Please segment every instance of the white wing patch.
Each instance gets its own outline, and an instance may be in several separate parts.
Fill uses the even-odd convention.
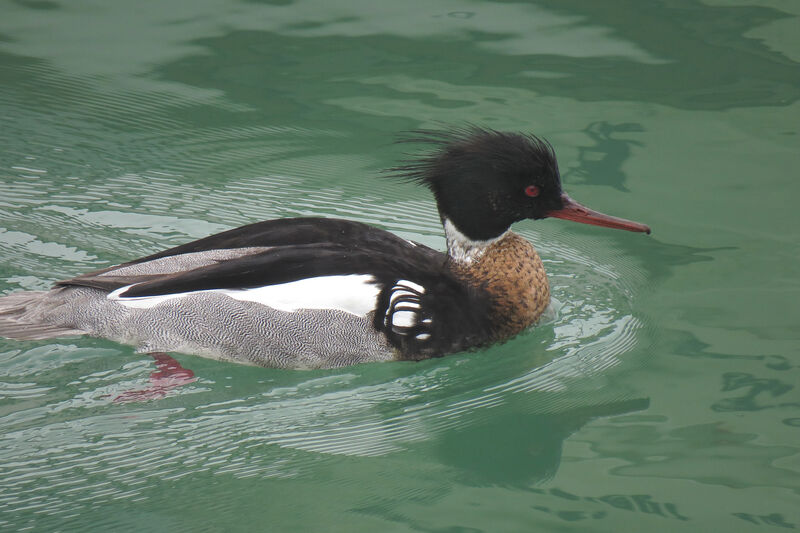
[[[372,275],[339,275],[308,278],[283,284],[273,285],[253,289],[237,290],[222,290],[222,292],[238,300],[253,301],[272,308],[289,312],[301,309],[338,309],[359,316],[364,316],[374,310],[377,297],[380,291]]]
[[[138,297],[125,297],[120,295],[132,286],[123,287],[112,292],[107,297],[131,308],[150,308],[168,300],[184,297],[188,295],[206,292],[221,293],[238,300],[255,302],[277,310],[292,312],[301,309],[335,309],[359,316],[364,316],[374,310],[379,290],[372,275],[338,275],[308,278],[292,282],[249,289],[214,289],[207,291],[198,291],[166,295]]]

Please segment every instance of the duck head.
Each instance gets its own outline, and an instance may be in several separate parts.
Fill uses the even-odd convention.
[[[571,199],[563,190],[555,154],[551,145],[545,140],[535,136],[471,127],[452,131],[417,131],[418,136],[403,142],[421,142],[434,145],[434,150],[427,155],[394,169],[399,175],[427,186],[434,194],[443,224],[451,224],[468,239],[474,241],[486,241],[500,236],[515,222],[526,219],[560,218],[600,226],[650,234],[650,228],[643,224],[603,214],[588,208]]]

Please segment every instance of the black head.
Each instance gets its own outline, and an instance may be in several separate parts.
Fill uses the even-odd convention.
[[[431,153],[393,169],[396,174],[429,187],[434,194],[442,219],[449,219],[458,230],[471,240],[486,240],[499,236],[515,222],[525,219],[540,219],[548,217],[557,217],[623,229],[649,232],[649,228],[594,212],[573,201],[563,192],[556,157],[552,146],[545,140],[532,135],[503,132],[473,126],[451,131],[417,131],[415,137],[400,141],[425,143],[436,147]]]
[[[453,131],[418,131],[419,136],[403,142],[420,142],[436,145],[435,150],[428,155],[396,169],[405,176],[429,187],[435,196],[441,216],[448,219],[467,237],[474,240],[485,240],[499,236],[514,222],[528,218],[537,219],[546,217],[548,212],[561,207],[561,181],[553,147],[546,141],[535,136],[472,127]]]

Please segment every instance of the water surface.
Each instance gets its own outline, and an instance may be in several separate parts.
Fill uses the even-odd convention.
[[[304,215],[345,217],[370,223],[440,249],[445,245],[432,199],[423,189],[377,177],[410,148],[391,143],[399,131],[468,122],[544,135],[557,149],[565,186],[574,198],[597,209],[652,225],[652,237],[550,220],[517,224],[515,228],[539,248],[553,285],[554,311],[545,323],[505,344],[437,360],[304,372],[244,367],[179,354],[174,357],[197,378],[152,401],[113,401],[148,386],[155,362],[125,346],[102,340],[78,338],[33,342],[0,341],[0,527],[23,531],[769,531],[800,527],[800,429],[799,358],[800,218],[797,214],[800,106],[799,7],[780,1],[492,2],[481,0],[426,2],[217,1],[112,3],[17,0],[3,6],[0,40],[0,292],[46,288],[55,281],[254,221]]]

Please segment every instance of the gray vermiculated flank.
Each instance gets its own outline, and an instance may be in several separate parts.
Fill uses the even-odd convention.
[[[276,310],[254,302],[236,300],[219,292],[203,291],[168,300],[146,309],[130,308],[107,298],[103,290],[81,287],[63,287],[44,293],[19,293],[13,296],[30,295],[23,312],[10,315],[0,315],[0,334],[14,338],[7,324],[12,321],[20,328],[29,323],[36,332],[38,324],[45,324],[43,332],[55,326],[54,334],[33,338],[45,338],[73,334],[82,332],[136,346],[140,352],[170,351],[196,354],[201,356],[263,366],[293,368],[327,368],[372,361],[383,361],[395,359],[393,350],[371,325],[371,316],[361,317],[337,310],[317,310],[309,309],[287,312]],[[0,313],[5,309],[4,299],[0,299]]]
[[[99,289],[69,286],[54,289],[48,292],[22,292],[0,298],[0,335],[12,338],[38,339],[85,333],[136,346],[140,352],[166,351],[189,353],[212,358],[270,367],[301,368],[326,368],[350,365],[363,362],[392,360],[396,358],[394,350],[371,325],[372,316],[361,317],[343,311],[327,309],[302,309],[292,312],[279,311],[254,302],[237,300],[218,292],[202,291],[167,300],[149,308],[130,308],[106,297],[107,293]],[[102,274],[110,276],[164,273],[186,270],[221,260],[264,250],[251,248],[239,250],[219,250],[195,253],[128,266]]]

